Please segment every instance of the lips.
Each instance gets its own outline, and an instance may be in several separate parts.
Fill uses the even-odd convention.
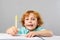
[[[33,24],[31,24],[26,26],[31,26],[32,28]]]

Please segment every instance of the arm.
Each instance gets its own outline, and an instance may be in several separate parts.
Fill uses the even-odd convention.
[[[53,36],[53,33],[51,31],[47,30],[44,30],[40,31],[31,31],[25,36],[28,37],[32,37],[36,36],[43,37],[49,37]]]
[[[40,36],[49,37],[53,36],[53,35],[52,31],[48,30],[43,30],[41,31],[37,31],[38,35]]]

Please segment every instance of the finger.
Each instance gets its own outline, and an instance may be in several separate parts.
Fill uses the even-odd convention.
[[[25,36],[28,37],[30,38],[32,35],[33,34],[29,33]]]
[[[15,35],[17,34],[13,31],[12,31],[8,32],[8,33],[14,36]]]
[[[17,32],[18,32],[16,28],[12,28],[11,31],[13,34],[17,34]]]
[[[16,34],[14,30],[13,31],[11,27],[10,29],[7,30],[7,33],[13,35],[15,35]]]
[[[31,37],[34,37],[35,35],[36,34],[32,34]]]
[[[14,28],[10,30],[13,30],[14,33],[17,33],[19,31],[15,28]]]

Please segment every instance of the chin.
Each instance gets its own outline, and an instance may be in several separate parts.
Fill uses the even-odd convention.
[[[28,30],[33,31],[31,30],[35,30],[33,29],[28,28]]]

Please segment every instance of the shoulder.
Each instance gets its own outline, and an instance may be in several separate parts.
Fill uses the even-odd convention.
[[[39,26],[39,27],[36,28],[36,32],[37,31],[47,30],[44,28]]]

